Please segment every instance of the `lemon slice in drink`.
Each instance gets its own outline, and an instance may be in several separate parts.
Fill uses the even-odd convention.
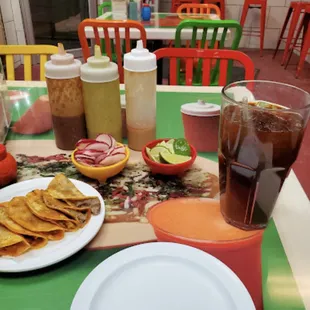
[[[180,164],[188,161],[192,158],[190,156],[186,156],[174,154],[168,153],[160,153],[160,158],[167,163],[172,164]]]

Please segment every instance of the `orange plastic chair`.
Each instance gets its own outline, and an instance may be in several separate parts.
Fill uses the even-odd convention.
[[[143,46],[146,47],[146,32],[142,24],[136,21],[127,20],[125,21],[109,21],[93,19],[84,19],[79,25],[78,30],[78,34],[83,53],[83,57],[85,61],[91,56],[90,49],[88,45],[87,38],[85,32],[85,27],[92,27],[94,32],[95,39],[95,43],[100,46],[100,39],[98,28],[102,28],[99,30],[103,31],[106,51],[108,57],[112,60],[112,50],[111,43],[114,42],[119,74],[120,74],[120,81],[122,84],[124,80],[123,63],[123,52],[122,48],[120,32],[125,31],[125,53],[130,52],[131,48],[131,44],[130,29],[137,29],[140,33],[140,38],[143,42]],[[111,33],[111,29],[114,35],[114,39],[110,37]]]
[[[40,55],[40,80],[43,81],[45,80],[45,70],[44,65],[47,60],[47,56],[49,55],[58,53],[58,49],[56,46],[48,45],[0,45],[0,54],[5,56],[7,76],[7,80],[15,80],[14,57],[14,55],[24,55],[24,81],[32,81],[32,55]]]
[[[199,4],[200,2],[200,0],[172,0],[171,3],[171,7],[170,11],[171,13],[175,13],[177,12],[177,8],[181,5],[185,3],[191,3],[189,4],[195,3]]]
[[[170,60],[170,69],[169,73],[170,81],[170,85],[180,85],[181,81],[178,66],[178,59],[185,59],[185,86],[192,86],[194,81],[193,75],[194,67],[194,63],[196,59],[202,59],[202,68],[201,72],[202,76],[202,86],[209,86],[211,82],[212,59],[220,60],[218,86],[225,86],[228,82],[228,66],[229,60],[238,61],[245,67],[245,80],[254,80],[255,69],[254,64],[250,57],[240,51],[228,50],[222,50],[186,48],[165,48],[155,51],[156,59],[169,58]]]
[[[190,3],[186,3],[181,5],[180,5],[177,10],[177,13],[180,14],[194,14],[192,15],[199,14],[215,14],[219,16],[220,17],[221,16],[221,12],[219,7],[214,4],[204,4]],[[182,19],[183,18],[182,15],[180,15],[178,16]]]
[[[220,8],[221,14],[221,19],[224,20],[225,20],[225,12],[226,8],[225,7],[225,0],[202,0],[201,2],[205,4],[209,4],[212,3],[216,5]]]

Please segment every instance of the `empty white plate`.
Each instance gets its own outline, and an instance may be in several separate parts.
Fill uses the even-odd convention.
[[[114,310],[196,310],[255,310],[253,302],[247,290],[234,272],[216,258],[200,250],[188,246],[172,243],[149,243],[129,248],[115,254],[104,261],[94,269],[84,281],[75,296],[71,306],[71,310],[97,310],[101,309]]]

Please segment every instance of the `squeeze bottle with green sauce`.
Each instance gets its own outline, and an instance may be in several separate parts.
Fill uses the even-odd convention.
[[[122,121],[121,112],[120,93],[118,68],[116,64],[110,61],[109,57],[103,56],[102,57],[100,48],[97,44],[95,47],[95,55],[88,58],[86,63],[81,66],[81,77],[83,88],[83,94],[86,124],[89,139],[94,139],[101,133],[111,134],[117,141],[122,142]]]

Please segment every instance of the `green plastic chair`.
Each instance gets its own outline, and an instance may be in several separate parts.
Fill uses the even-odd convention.
[[[214,49],[217,41],[219,42],[217,48],[224,49],[225,42],[229,29],[233,38],[232,43],[230,48],[226,47],[228,49],[236,50],[238,49],[242,34],[242,28],[239,22],[232,20],[183,20],[178,26],[176,30],[175,43],[175,47],[182,47],[181,36],[183,30],[188,29],[192,29],[192,37],[190,41],[190,48],[197,48],[197,42],[200,41],[200,48],[203,49],[207,48],[210,49]],[[198,86],[202,85],[201,80],[202,60],[199,60],[193,76],[194,76],[194,85]],[[211,73],[211,86],[218,86],[219,65],[219,61],[217,61],[215,66]],[[178,80],[178,84],[182,85],[184,81],[182,78],[182,74],[180,74],[180,60],[178,60],[177,66]],[[228,71],[228,80],[230,79],[232,71],[233,62],[229,60]],[[207,38],[208,30],[213,30],[212,38],[208,42]],[[222,34],[220,40],[217,39],[218,35],[219,28],[223,28]],[[201,40],[197,38],[197,34],[198,30],[202,30],[202,35]]]
[[[98,16],[100,16],[104,14],[105,8],[106,10],[106,12],[110,12],[112,9],[112,3],[110,2],[103,2],[102,4],[98,6]]]

